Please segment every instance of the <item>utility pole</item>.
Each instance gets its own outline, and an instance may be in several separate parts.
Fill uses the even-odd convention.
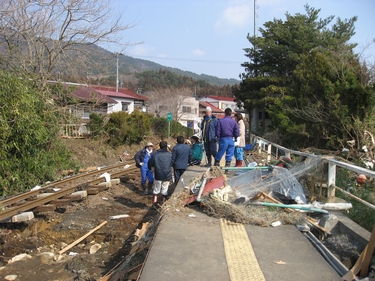
[[[119,79],[118,76],[118,61],[119,55],[124,55],[121,53],[115,53],[116,59],[116,92],[118,92]]]

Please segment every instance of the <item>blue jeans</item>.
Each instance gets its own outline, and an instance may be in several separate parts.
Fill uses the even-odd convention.
[[[235,148],[233,139],[231,138],[221,138],[219,142],[219,149],[217,154],[215,158],[216,161],[220,161],[225,152],[226,156],[225,158],[227,162],[229,162],[231,161],[234,154],[234,148]]]
[[[146,181],[147,179],[150,184],[154,182],[154,176],[151,170],[148,169],[147,164],[143,164],[145,165],[140,168],[141,174],[141,185],[146,184]]]
[[[241,147],[235,147],[235,159],[238,160],[243,160],[243,148]]]

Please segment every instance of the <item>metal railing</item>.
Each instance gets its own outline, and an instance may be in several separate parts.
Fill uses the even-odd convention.
[[[63,138],[86,138],[89,134],[88,128],[87,128],[86,124],[82,123],[84,124],[68,124],[62,125],[60,132],[60,136]]]
[[[275,148],[276,149],[274,155],[277,159],[281,154],[282,151],[286,157],[290,157],[291,154],[293,154],[310,158],[314,158],[319,157],[328,164],[328,172],[327,185],[328,189],[327,198],[334,198],[335,196],[336,189],[352,198],[357,201],[373,209],[375,209],[374,205],[359,198],[346,191],[341,188],[336,186],[336,170],[337,166],[350,170],[359,174],[363,174],[371,178],[375,178],[375,171],[371,170],[348,163],[340,161],[335,159],[331,156],[322,156],[311,154],[306,153],[289,149],[277,144],[260,137],[252,134],[251,137],[253,144],[256,140],[258,144],[258,153],[261,154],[262,150],[267,152],[267,163],[271,162],[272,156],[272,149]]]

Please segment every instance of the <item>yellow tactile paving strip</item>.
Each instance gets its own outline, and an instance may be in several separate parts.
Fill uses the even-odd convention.
[[[238,224],[222,219],[221,218],[220,223],[223,239],[225,252],[230,278],[231,281],[266,281],[259,265],[246,231],[242,224]]]

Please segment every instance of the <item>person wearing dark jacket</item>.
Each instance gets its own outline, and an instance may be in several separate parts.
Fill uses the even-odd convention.
[[[154,204],[156,204],[158,200],[158,194],[161,193],[163,197],[163,202],[167,198],[168,192],[169,183],[172,178],[171,163],[172,165],[172,157],[171,153],[167,150],[167,142],[161,141],[159,145],[160,149],[152,156],[148,163],[149,170],[154,169],[155,177],[155,182],[153,192],[154,197],[153,200]]]
[[[212,114],[212,110],[210,106],[206,107],[206,113],[201,124],[202,139],[204,146],[205,151],[207,158],[207,162],[206,167],[211,167],[212,163],[212,157],[215,159],[217,152],[216,135],[216,131],[218,123],[218,119]]]
[[[141,184],[145,195],[152,191],[152,187],[154,182],[154,177],[152,171],[148,167],[148,162],[152,156],[155,152],[153,150],[153,145],[152,143],[148,143],[144,148],[136,153],[135,158],[136,165],[139,169],[140,167],[141,177]],[[146,186],[146,182],[148,179],[148,186]]]
[[[174,182],[176,187],[181,176],[185,171],[187,169],[188,165],[191,161],[191,151],[190,146],[184,143],[185,141],[183,136],[178,136],[177,139],[177,145],[173,147],[172,152],[172,166],[174,170]]]

